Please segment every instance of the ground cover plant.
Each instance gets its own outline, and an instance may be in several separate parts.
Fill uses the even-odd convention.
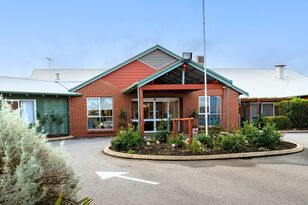
[[[29,205],[42,204],[55,204],[61,192],[62,204],[77,204],[76,199],[76,195],[78,180],[73,171],[68,164],[66,154],[63,149],[55,148],[46,143],[43,135],[36,132],[36,127],[29,128],[28,124],[19,117],[20,110],[12,111],[8,105],[4,104],[0,110],[0,204],[25,204]]]
[[[178,133],[174,136],[172,132],[165,141],[165,135],[162,139],[161,133],[155,135],[153,139],[142,143],[142,138],[139,132],[130,130],[128,131],[121,131],[116,138],[112,141],[112,145],[111,149],[132,154],[142,154],[165,155],[194,155],[211,154],[234,153],[240,152],[261,151],[287,149],[297,146],[291,143],[282,141],[282,136],[280,132],[278,132],[274,124],[267,123],[261,127],[252,123],[245,122],[242,128],[239,129],[230,133],[220,131],[220,126],[212,130],[215,130],[207,135],[203,132],[196,134],[190,144],[188,140],[183,133]],[[124,139],[129,138],[129,136],[133,136],[136,134],[129,134],[130,132],[137,133],[135,137],[130,138],[133,142],[133,146],[127,147],[125,140],[120,140],[123,136],[123,132],[126,133]],[[163,139],[162,142],[158,140]]]

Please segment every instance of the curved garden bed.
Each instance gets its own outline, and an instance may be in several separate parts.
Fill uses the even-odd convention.
[[[156,134],[150,139],[145,139],[141,136],[140,132],[132,127],[128,127],[127,129],[122,129],[111,142],[111,146],[104,150],[105,153],[114,156],[127,158],[144,159],[171,160],[191,160],[214,159],[241,158],[278,155],[294,153],[302,151],[303,147],[294,143],[288,142],[282,140],[282,134],[276,129],[275,125],[269,124],[262,126],[246,122],[240,129],[232,131],[231,133],[226,132],[222,132],[218,129],[212,129],[208,135],[202,132],[196,135],[192,138],[187,138],[185,141],[185,135],[182,133],[172,133],[162,126]]]
[[[220,152],[222,153],[214,152],[207,152],[206,154],[184,155],[170,155],[148,154],[130,154],[122,152],[118,152],[111,149],[110,148],[111,146],[105,148],[103,151],[105,154],[116,157],[132,159],[155,160],[178,161],[201,160],[206,160],[225,159],[248,158],[259,157],[272,156],[289,154],[296,153],[300,152],[304,150],[304,148],[298,144],[293,143],[284,141],[284,143],[288,146],[293,148],[268,151],[243,152],[239,153],[228,153]]]

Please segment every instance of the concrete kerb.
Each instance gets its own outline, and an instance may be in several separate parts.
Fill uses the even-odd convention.
[[[51,138],[47,138],[47,140],[46,138],[47,142],[58,141],[67,140],[74,139],[74,138],[71,134],[70,136],[57,137]]]
[[[111,150],[109,146],[104,149],[103,152],[108,155],[121,158],[133,159],[148,160],[172,161],[182,161],[203,160],[208,160],[229,159],[251,158],[258,157],[260,157],[273,156],[291,154],[300,152],[304,150],[304,148],[300,145],[295,143],[293,143],[297,145],[296,147],[291,149],[277,150],[272,151],[252,152],[235,153],[229,154],[205,155],[201,155],[181,156],[177,156],[155,155],[150,155],[130,154],[124,153]]]

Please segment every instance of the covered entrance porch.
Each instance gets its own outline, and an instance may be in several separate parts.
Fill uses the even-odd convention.
[[[160,121],[167,121],[168,118],[190,118],[193,110],[197,112],[201,120],[198,122],[204,122],[204,117],[210,118],[209,122],[214,121],[225,128],[225,130],[229,130],[229,119],[232,119],[232,125],[231,129],[238,127],[238,97],[239,93],[244,93],[239,89],[232,85],[232,81],[224,78],[211,70],[207,70],[207,87],[208,95],[215,97],[210,101],[208,97],[208,116],[205,116],[205,107],[202,103],[204,98],[204,71],[201,65],[192,61],[189,62],[179,61],[157,71],[157,72],[141,81],[136,82],[127,88],[124,93],[131,96],[132,100],[132,123],[138,126],[142,134],[147,133],[152,133],[156,132]],[[178,131],[183,131],[187,132],[187,125],[182,125],[186,123],[181,123]],[[210,109],[209,103],[217,103]],[[232,104],[232,110],[227,109]],[[233,98],[229,102],[229,97]]]

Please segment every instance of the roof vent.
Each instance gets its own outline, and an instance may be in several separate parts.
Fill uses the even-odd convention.
[[[56,80],[60,80],[60,73],[56,73]]]
[[[275,64],[276,72],[276,78],[280,80],[286,79],[285,78],[285,69],[286,65],[280,64],[276,65]]]
[[[197,63],[202,64],[204,64],[204,56],[200,55],[198,55],[194,57],[196,59],[194,59]]]

